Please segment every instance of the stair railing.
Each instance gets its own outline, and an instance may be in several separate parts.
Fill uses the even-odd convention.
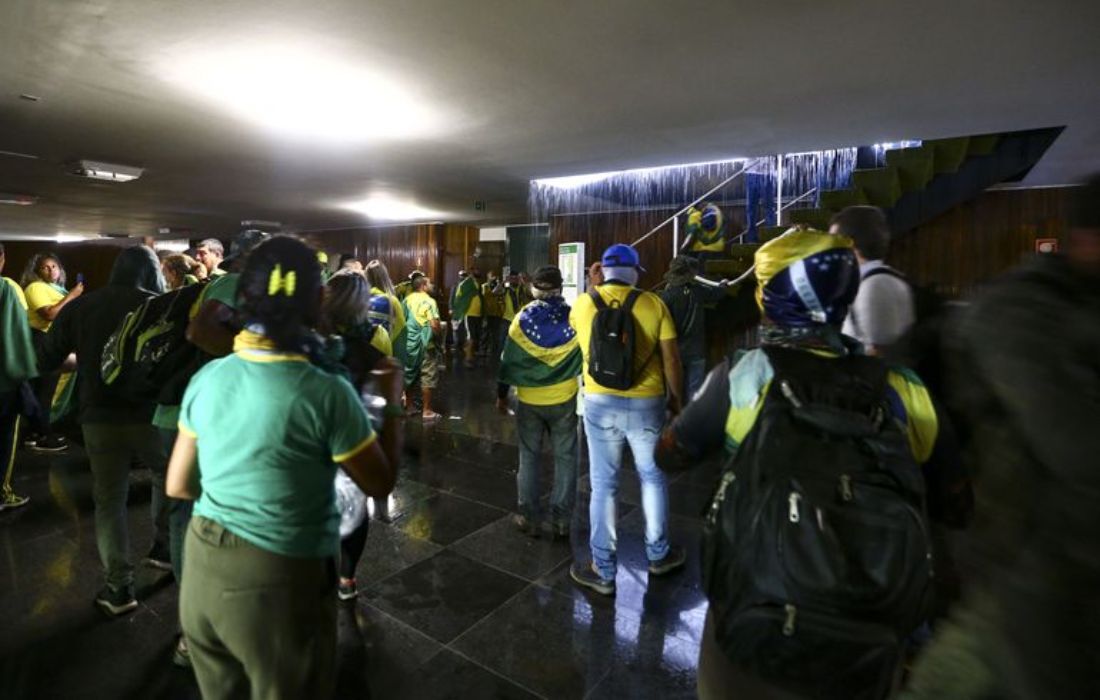
[[[752,167],[765,160],[765,158],[759,158],[745,162],[739,170],[679,210],[632,243],[631,245],[635,246],[647,239],[669,224],[673,224],[674,235],[673,248],[674,255],[678,252],[681,246],[679,242],[679,217],[697,204],[703,201],[711,195],[745,174]]]
[[[779,210],[780,214],[785,211],[794,204],[816,193],[818,188],[814,187],[783,205]],[[744,238],[749,232],[751,228],[745,228],[733,241],[737,243],[743,243]],[[755,223],[754,228],[766,223],[768,217],[764,217]]]

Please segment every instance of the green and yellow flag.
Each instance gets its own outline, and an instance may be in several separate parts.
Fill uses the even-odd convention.
[[[578,377],[582,366],[581,353],[575,332],[569,323],[570,308],[560,296],[549,299],[534,301],[523,308],[512,321],[503,350],[498,380],[503,383],[516,386],[520,401],[536,405],[551,405],[567,401],[576,394]]]

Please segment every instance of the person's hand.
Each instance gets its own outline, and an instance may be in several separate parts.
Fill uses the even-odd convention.
[[[506,398],[500,398],[498,397],[495,403],[497,411],[503,415],[509,415],[511,414],[508,401]]]
[[[375,381],[381,395],[390,405],[400,405],[403,388],[403,372],[399,363],[393,358],[387,358],[380,361],[371,372],[372,377]]]
[[[75,299],[82,295],[84,289],[84,285],[82,282],[77,284],[70,290],[66,296],[70,300]]]

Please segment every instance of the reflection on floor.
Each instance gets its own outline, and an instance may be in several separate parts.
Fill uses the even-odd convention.
[[[485,369],[450,373],[440,399],[445,418],[425,428],[417,418],[408,424],[410,455],[389,503],[375,509],[367,550],[359,567],[360,598],[340,610],[338,698],[693,698],[698,647],[706,603],[700,590],[698,552],[702,511],[717,475],[713,465],[675,478],[670,488],[673,539],[687,546],[690,561],[684,572],[650,582],[646,569],[637,477],[626,473],[620,490],[618,595],[612,600],[575,589],[567,575],[571,556],[587,559],[588,513],[587,467],[583,464],[571,544],[525,538],[508,520],[515,501],[515,422],[494,412],[491,373]],[[33,499],[28,507],[0,515],[0,698],[198,698],[191,673],[171,666],[171,652],[177,630],[177,590],[169,573],[138,567],[139,609],[128,617],[109,621],[93,609],[92,599],[101,582],[93,529],[90,476],[82,452],[75,445],[69,454],[46,458],[21,451],[17,457],[16,491]],[[129,514],[134,555],[145,554],[150,543],[149,484],[147,472],[134,472]],[[542,481],[548,494],[551,466],[547,455]]]

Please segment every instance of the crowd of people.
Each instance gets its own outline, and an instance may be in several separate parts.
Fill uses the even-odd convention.
[[[966,308],[928,304],[926,292],[885,263],[891,233],[880,209],[853,206],[836,215],[828,232],[793,229],[755,253],[755,295],[761,314],[758,347],[738,349],[707,372],[705,309],[727,294],[727,285],[704,283],[696,254],[673,259],[660,294],[638,288],[643,261],[630,245],[612,244],[589,270],[588,290],[567,304],[561,270],[548,264],[532,273],[462,270],[442,312],[432,278],[416,270],[395,286],[384,262],[346,255],[329,271],[326,256],[295,237],[243,231],[226,252],[216,239],[203,240],[189,256],[137,246],[120,251],[106,287],[91,291],[69,281],[56,254],[35,255],[21,281],[0,282],[4,359],[0,382],[0,465],[5,469],[0,510],[28,504],[11,486],[17,445],[47,453],[68,449],[50,416],[65,383],[75,388],[76,417],[92,473],[97,544],[106,582],[94,603],[113,617],[136,609],[126,507],[131,464],[142,463],[153,473],[153,545],[146,562],[172,571],[180,586],[178,664],[192,667],[204,697],[326,697],[334,676],[337,601],[357,597],[356,572],[370,529],[361,504],[390,494],[400,468],[405,417],[435,421],[448,351],[468,368],[486,366],[495,374],[484,399],[516,422],[519,449],[514,524],[522,537],[571,537],[583,438],[590,482],[588,556],[568,571],[574,584],[599,595],[615,595],[618,570],[616,505],[627,447],[640,483],[649,577],[673,576],[690,557],[702,556],[703,585],[710,602],[699,656],[699,697],[886,697],[898,692],[909,660],[907,698],[1088,697],[1100,630],[1096,601],[1100,572],[1093,439],[1100,393],[1100,179],[1079,189],[1065,254],[1043,256],[996,283]],[[668,475],[713,460],[723,463],[705,519],[703,551],[687,552],[670,532]],[[720,211],[693,212],[693,232],[706,254],[721,225]],[[553,457],[553,487],[544,510],[538,471],[546,437]],[[948,532],[967,526],[976,517],[967,550]]]

